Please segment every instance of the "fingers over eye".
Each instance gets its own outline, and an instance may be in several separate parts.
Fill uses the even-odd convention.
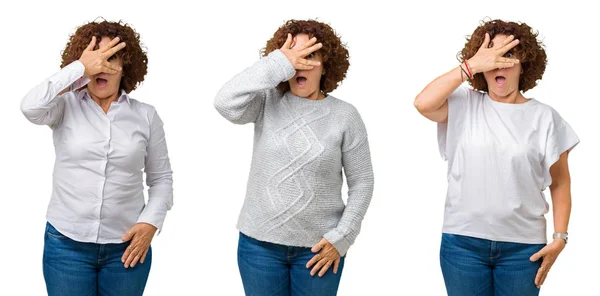
[[[513,35],[508,36],[505,40],[504,39],[502,46],[503,44],[503,46],[508,44],[515,39],[515,36]]]
[[[299,64],[297,67],[297,69],[302,70],[309,70],[313,69],[313,66],[311,66]]]
[[[108,49],[114,46],[120,41],[120,37],[116,37],[112,39],[109,43],[104,45],[102,48],[104,50]]]
[[[302,56],[306,56],[318,50],[322,47],[322,43],[318,43],[306,48],[299,52]]]
[[[307,48],[313,45],[317,42],[317,38],[316,37],[312,37],[304,46],[304,48]]]
[[[317,61],[313,61],[307,60],[307,63],[306,64],[310,66],[320,66],[321,64],[321,62]]]

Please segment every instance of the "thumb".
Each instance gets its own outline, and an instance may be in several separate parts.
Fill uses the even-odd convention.
[[[544,248],[538,252],[534,254],[530,257],[530,261],[533,262],[537,261],[545,255],[545,248]]]
[[[311,249],[312,252],[314,253],[319,252],[322,248],[326,241],[324,238],[320,241],[320,242],[314,245]]]
[[[124,242],[126,242],[132,239],[135,233],[133,227],[132,229],[122,236],[121,240]]]

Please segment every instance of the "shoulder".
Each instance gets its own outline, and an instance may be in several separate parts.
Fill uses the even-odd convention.
[[[148,120],[148,122],[152,122],[157,116],[157,112],[154,106],[151,105],[143,102],[141,102],[131,97],[129,97],[129,105],[130,103],[132,109],[136,112],[142,117]]]
[[[549,105],[536,100],[532,98],[533,109],[535,113],[540,119],[543,122],[555,127],[564,125],[566,122],[557,110]]]
[[[84,90],[79,89],[81,90],[69,91],[68,91],[59,96],[63,101],[69,104],[77,103],[84,99],[82,98],[85,94]]]
[[[346,132],[350,132],[359,136],[360,137],[366,137],[366,127],[361,115],[356,107],[350,103],[334,97],[329,97],[332,101],[330,105],[332,110],[332,114],[334,114],[335,121],[340,123],[340,128]]]
[[[553,116],[557,115],[560,116],[558,112],[552,107],[549,105],[539,101],[535,99],[531,99],[531,103],[537,112],[548,115],[549,116]]]
[[[280,89],[276,87],[274,88],[273,88],[265,90],[266,97],[266,101],[268,101],[272,103],[279,103],[284,96],[285,95]]]
[[[484,98],[487,94],[483,92],[478,91],[472,88],[465,85],[461,85],[456,89],[449,95],[448,100],[449,110],[453,110],[452,112],[456,112],[454,110],[463,110],[474,109],[469,107],[482,103]]]
[[[484,98],[487,94],[487,93],[480,91],[474,89],[466,85],[461,85],[455,90],[451,93],[448,99],[449,100],[459,100],[463,101],[470,102],[478,101]]]
[[[355,106],[350,103],[332,96],[330,96],[326,99],[331,100],[331,104],[330,105],[333,110],[332,111],[345,118],[360,118],[360,115],[358,110]]]
[[[152,113],[156,111],[154,106],[151,105],[147,103],[141,102],[133,98],[129,97],[129,102],[132,108],[139,112],[150,113]]]

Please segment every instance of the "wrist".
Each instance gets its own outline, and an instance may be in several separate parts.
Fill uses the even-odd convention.
[[[471,78],[473,78],[476,73],[479,73],[478,69],[477,64],[472,62],[470,58],[469,60],[465,60],[463,64],[468,68],[467,71],[469,71],[471,74]]]
[[[561,241],[566,245],[568,242],[568,233],[566,232],[562,233],[558,232],[555,232],[552,237],[554,241],[560,240]]]
[[[464,82],[470,80],[471,78],[465,68],[464,63],[461,63],[458,67],[458,71],[460,72],[461,82]]]
[[[564,239],[557,238],[553,240],[552,245],[556,245],[560,247],[561,250],[565,248],[566,247],[566,243]]]

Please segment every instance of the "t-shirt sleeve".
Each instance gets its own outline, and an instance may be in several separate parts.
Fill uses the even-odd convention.
[[[544,158],[542,164],[544,172],[544,189],[549,186],[552,182],[550,171],[551,166],[559,160],[561,154],[567,151],[571,151],[579,142],[579,138],[571,127],[556,111],[552,110],[552,119],[549,125],[546,138]]]
[[[448,156],[448,149],[452,144],[452,137],[448,137],[455,129],[460,128],[461,123],[467,111],[467,104],[468,104],[473,91],[467,87],[460,85],[448,98],[448,118],[447,122],[437,124],[437,135],[439,151],[443,160],[447,160]]]

